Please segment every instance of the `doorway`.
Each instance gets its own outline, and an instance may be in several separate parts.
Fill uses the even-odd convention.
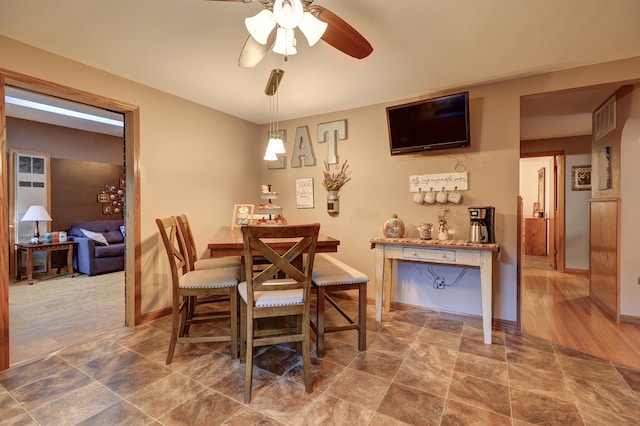
[[[130,326],[137,325],[141,321],[140,304],[140,249],[139,208],[136,203],[139,198],[139,181],[138,160],[139,152],[138,107],[100,96],[8,71],[4,71],[0,75],[0,124],[6,129],[5,86],[10,86],[42,93],[51,96],[124,114],[125,129],[124,142],[125,168],[125,184],[127,189],[125,199],[126,208],[124,217],[127,228],[125,271],[125,325]],[[0,257],[5,273],[0,275],[0,370],[6,369],[10,366],[9,327],[9,277],[8,270],[9,248],[7,243],[0,246]],[[0,240],[9,241],[9,221],[5,211],[0,217]],[[0,149],[4,154],[7,150],[6,132],[1,132],[0,137]],[[0,185],[0,198],[8,200],[8,191],[6,185]],[[6,155],[1,160],[1,170],[7,170]]]

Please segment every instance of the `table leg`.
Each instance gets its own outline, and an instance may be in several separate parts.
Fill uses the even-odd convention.
[[[20,249],[16,250],[17,262],[16,276],[16,280],[20,280],[21,276],[22,263],[22,251],[23,250]]]
[[[492,344],[492,252],[488,251],[483,251],[480,255],[480,270],[481,290],[482,310],[484,341],[485,344]]]
[[[70,277],[74,277],[73,262],[72,264],[73,258],[73,244],[70,244],[69,247],[67,257],[67,267]]]
[[[375,247],[376,264],[375,269],[375,316],[376,322],[380,323],[382,320],[383,290],[384,272],[384,266],[385,262],[384,255],[384,248],[381,244]]]
[[[27,264],[26,268],[28,283],[30,285],[34,284],[33,283],[33,253],[32,251],[28,249],[27,252]]]

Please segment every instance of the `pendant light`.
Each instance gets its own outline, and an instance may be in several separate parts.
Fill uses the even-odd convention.
[[[274,161],[278,159],[277,154],[284,154],[285,152],[284,143],[279,134],[278,123],[278,87],[284,74],[284,71],[280,69],[273,69],[264,92],[270,97],[270,114],[269,139],[266,151],[263,160]]]

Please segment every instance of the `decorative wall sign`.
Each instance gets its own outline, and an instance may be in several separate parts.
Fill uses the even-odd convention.
[[[337,152],[337,140],[343,140],[347,139],[347,120],[340,120],[331,122],[319,124],[317,128],[317,139],[318,143],[327,143],[327,153],[326,162],[329,164],[338,164],[339,162]]]
[[[428,191],[431,187],[435,190],[440,190],[443,188],[446,190],[468,190],[468,172],[462,172],[460,173],[428,174],[429,175],[414,175],[410,176],[410,192],[417,192],[421,189],[423,191]]]
[[[234,204],[233,215],[231,229],[235,229],[244,225],[250,225],[252,222],[254,206],[253,204]]]
[[[591,190],[591,165],[584,165],[582,166],[572,166],[571,176],[572,180],[572,191]]]
[[[301,209],[304,208],[314,208],[314,197],[313,178],[304,178],[302,179],[296,179],[296,198],[297,208]]]

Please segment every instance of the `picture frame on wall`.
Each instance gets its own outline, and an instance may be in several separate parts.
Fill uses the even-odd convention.
[[[233,215],[231,227],[232,230],[240,227],[244,225],[251,225],[253,217],[254,205],[252,204],[234,204]]]
[[[103,205],[102,203],[102,211],[103,215],[112,215],[113,213],[113,209],[112,205],[108,203],[104,203]]]
[[[98,193],[97,196],[97,202],[100,203],[109,203],[110,201],[109,194],[102,192],[104,193]]]
[[[572,184],[571,189],[574,191],[591,190],[592,185],[591,182],[591,165],[583,165],[579,166],[572,166],[571,172]]]

